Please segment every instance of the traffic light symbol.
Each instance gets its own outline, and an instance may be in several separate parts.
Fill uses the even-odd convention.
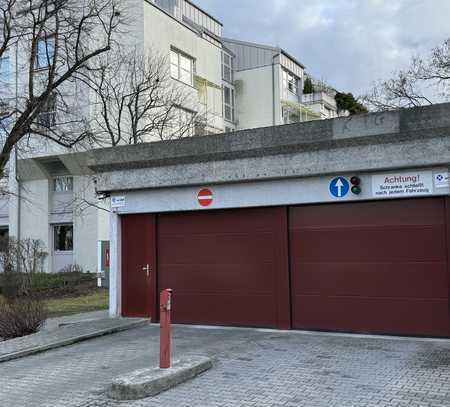
[[[361,184],[361,179],[357,176],[353,176],[350,180],[351,186],[352,184],[351,191],[352,193],[356,195],[360,195],[362,191]]]

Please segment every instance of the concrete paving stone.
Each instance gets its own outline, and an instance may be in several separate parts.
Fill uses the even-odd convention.
[[[44,329],[35,334],[0,342],[0,363],[28,356],[34,354],[69,345],[89,339],[138,327],[147,323],[146,319],[107,318],[99,319],[95,318],[82,321],[73,321],[67,325],[59,327],[53,320],[50,323],[51,328]]]
[[[249,406],[366,407],[393,407],[397,406],[450,407],[450,366],[444,362],[450,359],[450,341],[424,341],[413,339],[399,340],[388,338],[303,334],[295,332],[284,333],[256,330],[209,329],[178,326],[174,328],[174,358],[202,354],[219,358],[215,368],[188,382],[155,397],[132,402],[118,402],[107,399],[104,390],[113,378],[138,369],[156,366],[158,361],[159,331],[157,326],[151,325],[25,358],[0,364],[0,406],[55,407],[152,407],[156,406],[193,407]]]

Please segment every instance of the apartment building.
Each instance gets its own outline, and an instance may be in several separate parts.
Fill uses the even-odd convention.
[[[224,38],[222,23],[189,0],[127,0],[132,25],[120,39],[122,46],[139,49],[143,54],[150,53],[166,56],[170,71],[171,80],[186,89],[190,96],[184,105],[177,106],[181,122],[201,113],[204,118],[201,125],[192,128],[191,135],[215,134],[243,129],[334,117],[333,107],[331,102],[329,116],[320,112],[303,92],[305,66],[283,49]],[[8,234],[17,238],[41,239],[50,253],[44,263],[45,271],[56,272],[72,264],[80,265],[86,271],[95,272],[102,268],[98,264],[99,251],[106,253],[109,239],[109,197],[97,197],[94,179],[82,172],[73,160],[67,160],[64,149],[47,144],[11,162],[9,184],[12,194],[0,200],[0,235]],[[12,58],[7,62],[11,66],[18,63]],[[84,102],[93,96],[88,93],[83,98]],[[89,108],[88,102],[79,108]],[[48,118],[54,120],[51,113]]]
[[[231,91],[234,96],[234,102],[235,106],[233,118],[236,129],[243,129],[286,124],[308,120],[317,120],[320,116],[302,104],[302,95],[305,66],[281,48],[241,41],[227,38],[223,38],[223,43],[226,50],[224,54],[230,57],[234,66],[234,87]]]

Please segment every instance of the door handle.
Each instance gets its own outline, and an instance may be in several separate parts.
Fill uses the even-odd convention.
[[[149,264],[148,264],[141,269],[145,272],[146,272],[147,277],[149,277],[151,272]]]

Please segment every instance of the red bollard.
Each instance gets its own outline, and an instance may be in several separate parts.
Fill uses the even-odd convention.
[[[167,369],[171,367],[171,305],[172,289],[166,289],[160,292],[160,369]]]

